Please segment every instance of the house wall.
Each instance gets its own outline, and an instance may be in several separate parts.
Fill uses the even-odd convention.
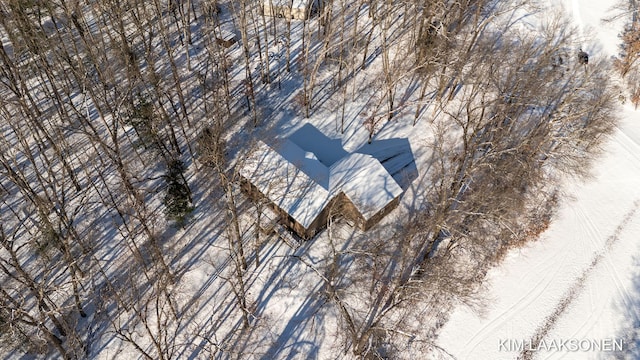
[[[397,197],[387,204],[384,208],[367,220],[364,217],[348,198],[342,193],[337,198],[340,203],[334,205],[337,207],[335,211],[348,220],[352,221],[361,231],[367,231],[377,223],[390,212],[398,206],[400,197]]]
[[[241,178],[241,189],[251,198],[255,201],[263,201],[279,215],[281,223],[293,231],[300,237],[304,239],[309,239],[316,235],[319,231],[326,227],[329,216],[333,214],[344,217],[346,219],[354,222],[362,231],[366,231],[379,222],[386,215],[398,206],[400,198],[398,196],[394,199],[381,210],[368,220],[365,220],[363,216],[346,196],[343,192],[335,196],[310,225],[307,229],[290,216],[287,212],[280,208],[272,202],[245,178]]]
[[[336,203],[334,206],[334,211],[341,216],[347,220],[355,223],[355,225],[362,229],[361,225],[365,221],[363,216],[348,198],[344,193],[340,193],[335,199]]]
[[[230,47],[237,42],[235,35],[231,34],[223,34],[218,37],[216,37],[216,43],[221,46],[228,48]]]
[[[369,229],[380,221],[384,217],[390,212],[398,206],[401,197],[397,197],[394,199],[381,210],[373,216],[367,221],[363,221],[361,227],[360,225],[361,230],[365,231]]]
[[[309,229],[313,229],[314,234],[326,227],[329,218],[332,214],[337,215],[344,216],[344,208],[345,204],[351,204],[351,202],[347,200],[343,193],[340,193],[332,199],[330,201],[312,223]]]
[[[301,20],[306,20],[309,14],[308,7],[314,5],[309,5],[305,7],[293,7],[290,5],[279,5],[271,3],[269,0],[265,0],[263,6],[263,15],[270,16],[282,18],[287,18]],[[314,4],[311,1],[310,4]]]
[[[241,188],[253,201],[262,201],[274,211],[277,213],[280,219],[279,222],[294,232],[300,237],[304,239],[310,239],[327,223],[322,222],[323,215],[321,213],[307,229],[305,227],[294,219],[284,210],[277,206],[246,178],[241,177]]]

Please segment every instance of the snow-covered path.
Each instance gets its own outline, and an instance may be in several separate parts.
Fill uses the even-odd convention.
[[[521,348],[537,338],[543,339],[539,347],[563,347],[562,350],[538,351],[532,357],[539,359],[589,359],[608,358],[625,353],[610,352],[622,342],[628,359],[635,359],[639,357],[640,296],[640,113],[628,106],[623,113],[624,119],[606,147],[606,153],[596,164],[592,178],[583,182],[569,181],[565,187],[567,194],[557,217],[539,241],[523,249],[511,252],[500,266],[491,270],[487,276],[487,288],[485,302],[479,311],[460,306],[452,313],[439,338],[439,345],[457,359],[513,359],[525,355]],[[595,55],[608,56],[616,51],[618,30],[609,24],[600,26],[599,19],[605,16],[613,1],[608,0],[602,3],[592,3],[586,0],[564,0],[564,7],[581,27],[586,38],[597,27],[598,42],[585,48]]]

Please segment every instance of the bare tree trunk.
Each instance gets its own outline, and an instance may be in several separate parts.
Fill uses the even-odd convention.
[[[247,97],[249,106],[253,116],[253,122],[254,126],[258,126],[258,118],[256,104],[254,85],[251,69],[248,31],[248,27],[246,11],[247,11],[246,0],[239,1],[239,7],[234,5],[234,12],[240,17],[240,28],[242,40],[245,68],[245,86],[246,88],[245,93]]]

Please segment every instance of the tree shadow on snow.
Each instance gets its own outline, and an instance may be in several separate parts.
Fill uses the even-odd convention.
[[[625,319],[624,323],[620,325],[618,332],[615,336],[616,341],[622,340],[623,343],[621,352],[609,353],[611,352],[603,353],[598,357],[601,359],[611,359],[612,357],[616,359],[640,359],[640,257],[634,257],[634,267],[632,281],[632,286],[620,289],[623,296],[617,300],[614,304],[615,311],[620,314],[624,314]]]

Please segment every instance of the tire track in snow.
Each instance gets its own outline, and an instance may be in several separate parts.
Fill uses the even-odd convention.
[[[555,257],[565,257],[561,251],[552,256],[544,259],[536,266],[536,271],[540,272],[540,276],[535,276],[533,280],[528,280],[532,275],[528,273],[520,279],[523,282],[532,282],[533,285],[528,287],[516,301],[497,315],[492,315],[492,319],[478,330],[465,342],[463,347],[464,351],[460,354],[462,359],[474,358],[473,354],[476,354],[476,348],[480,345],[487,342],[487,338],[494,336],[496,330],[513,321],[513,318],[520,315],[524,309],[529,308],[531,304],[537,302],[546,292],[549,287],[554,285],[562,268],[561,261],[557,261]],[[596,226],[592,224],[591,228],[597,233]],[[586,215],[581,212],[581,217],[586,219]]]
[[[463,359],[472,358],[477,346],[486,342],[486,338],[494,333],[495,329],[499,328],[504,324],[510,322],[513,317],[521,313],[522,310],[528,308],[530,304],[538,300],[541,295],[545,293],[547,289],[556,279],[561,267],[556,265],[555,270],[545,271],[543,276],[526,292],[521,296],[513,304],[496,316],[491,321],[476,332],[464,345],[465,352],[462,357]],[[550,268],[557,263],[550,261],[546,268]]]
[[[595,225],[591,217],[587,215],[582,206],[577,206],[574,210],[574,215],[579,216],[580,220],[580,224],[582,224],[586,232],[587,232],[585,238],[589,239],[590,243],[593,247],[593,252],[598,252],[598,248],[602,246],[601,242],[597,239],[601,239],[607,235],[601,233],[600,229]],[[598,315],[594,312],[589,312],[581,318],[582,322],[580,329],[590,323],[594,317]]]
[[[577,0],[571,0],[571,10],[575,24],[579,27],[579,31],[582,32],[583,25],[581,16],[580,12],[580,8],[579,1]]]
[[[531,344],[528,348],[521,351],[517,359],[524,360],[528,360],[532,359],[536,352],[530,349],[536,349],[539,345],[541,341],[555,325],[558,320],[568,308],[571,303],[580,293],[586,281],[598,264],[604,259],[607,254],[619,239],[621,234],[630,222],[640,207],[640,200],[636,200],[633,204],[633,206],[625,215],[620,223],[613,232],[607,239],[603,248],[596,253],[588,267],[584,270],[579,278],[572,285],[562,298],[551,315],[549,315],[531,338]]]
[[[601,266],[606,267],[606,272],[615,286],[619,294],[621,301],[625,304],[625,308],[629,308],[633,302],[629,291],[618,271],[613,259],[610,257],[605,257]],[[619,139],[616,143],[626,152],[625,155],[631,157],[634,163],[640,163],[640,156],[635,154],[640,154],[640,144],[625,132],[617,125],[616,129],[619,134],[615,136]],[[597,245],[597,238],[600,238],[602,235],[599,230],[584,211],[583,207],[579,207],[573,210],[575,215],[579,215],[585,225],[586,229],[593,237],[589,236],[593,245]],[[574,338],[578,336],[577,334],[590,324],[590,319],[599,317],[597,313],[589,312],[587,316],[582,320],[582,325],[570,336]],[[638,321],[637,315],[633,321]]]
[[[640,153],[640,144],[633,138],[627,134],[621,129],[618,127],[616,127],[616,131],[621,135],[617,137],[621,140],[617,142],[623,149],[627,151],[629,156],[633,157],[636,162],[640,163],[640,155],[636,155]]]
[[[610,276],[625,304],[631,304],[631,298],[628,291],[618,273],[611,257],[604,257],[602,264],[607,269],[606,273]],[[574,211],[575,214],[579,214],[583,224],[585,224],[586,229],[589,233],[587,237],[591,240],[591,244],[598,247],[598,242],[596,239],[604,237],[589,216],[584,211],[583,207],[577,207]],[[578,338],[580,333],[588,326],[592,325],[591,320],[600,316],[600,314],[596,312],[588,312],[587,315],[581,316],[582,324],[569,338]],[[635,203],[632,206],[637,206],[640,211],[640,206]],[[593,299],[590,295],[590,299],[593,300]]]

